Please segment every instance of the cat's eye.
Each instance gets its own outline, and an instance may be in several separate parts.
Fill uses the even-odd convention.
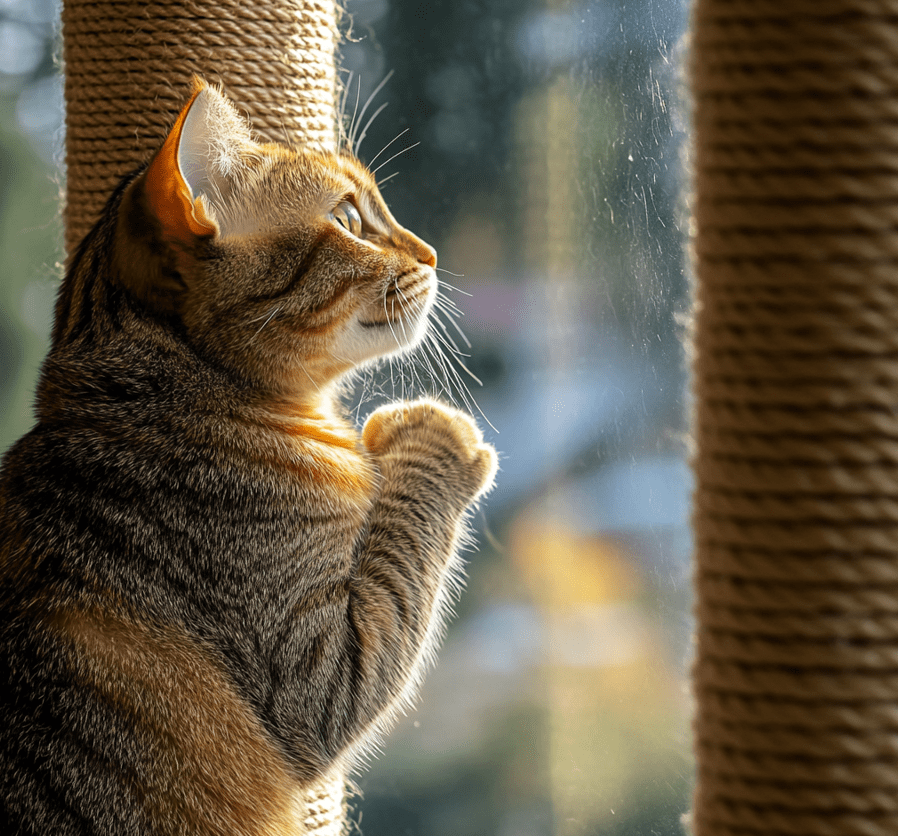
[[[348,201],[342,201],[327,215],[328,219],[334,221],[356,237],[360,237],[362,232],[362,221],[359,213],[355,206]]]

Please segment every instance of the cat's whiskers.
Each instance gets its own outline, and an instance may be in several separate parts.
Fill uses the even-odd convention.
[[[434,344],[433,322],[429,322],[427,332],[422,343],[423,354],[434,378],[442,393],[444,393],[453,404],[458,405],[449,381],[449,375],[446,369],[447,360]],[[434,367],[435,362],[439,370]]]
[[[397,283],[393,285],[395,291],[391,299],[391,305],[387,307],[387,292],[383,298],[383,307],[387,323],[399,351],[389,354],[387,358],[392,398],[397,396],[397,375],[399,379],[399,396],[404,400],[408,394],[412,396],[431,394],[436,397],[444,396],[455,405],[482,415],[491,428],[496,429],[485,415],[452,361],[454,360],[465,374],[479,385],[484,385],[463,361],[470,356],[461,349],[443,319],[444,315],[469,349],[471,344],[455,320],[463,314],[439,288],[431,314],[427,320],[423,336],[416,352],[405,352],[400,350],[409,344],[408,315],[412,302]],[[377,394],[373,376],[364,384],[357,410],[357,415],[368,392],[372,398]],[[398,320],[400,331],[394,326]],[[397,320],[397,302],[400,315]]]
[[[357,129],[357,123],[356,121],[360,96],[361,86],[361,74],[359,74],[357,84],[356,98],[352,117],[347,138],[346,148],[351,149],[354,144],[355,133]]]
[[[441,306],[441,308],[454,317],[459,317],[464,316],[464,312],[459,308],[453,300],[441,293],[439,299]]]
[[[452,380],[452,373],[448,366],[448,360],[435,338],[436,333],[435,327],[439,319],[433,315],[428,322],[428,328],[422,346],[425,355],[432,369],[435,362],[439,368],[440,372],[434,372],[441,387],[452,403],[458,406],[458,399],[455,395],[451,384]]]
[[[354,147],[354,153],[357,157],[362,142],[367,135],[367,132],[373,122],[382,111],[390,104],[386,102],[379,106],[369,119],[362,131]]]
[[[359,148],[366,135],[368,129],[378,114],[386,107],[388,103],[384,103],[374,114],[368,121],[357,140],[354,129],[350,136],[350,140],[353,154],[357,157]],[[375,88],[366,101],[361,112],[358,116],[358,122],[360,123],[372,101],[393,75],[395,71],[391,70]],[[357,123],[354,127],[357,128]]]
[[[382,180],[378,182],[378,189],[382,188],[387,182],[399,174],[401,172],[397,171],[386,177]]]
[[[400,352],[396,357],[400,370],[401,399],[405,401],[405,375],[401,363],[405,361],[405,352]],[[397,344],[401,345],[393,327],[393,323],[396,318],[395,312],[396,302],[396,295],[394,294],[390,303],[391,310],[389,318],[391,331]]]
[[[437,298],[436,303],[442,312],[446,314],[449,320],[467,347],[471,349],[471,344],[467,337],[457,323],[456,319],[464,315],[464,313],[451,298],[440,292]],[[438,279],[438,286],[461,293],[469,298],[473,295],[442,280]],[[443,325],[443,329],[448,337],[448,331]],[[462,275],[452,273],[450,275]]]
[[[442,370],[442,358],[435,358],[428,342],[432,339],[433,321],[428,319],[427,325],[424,337],[421,344],[422,350],[420,355],[426,366],[432,383],[440,389],[435,393],[435,397],[445,394],[455,404],[455,399],[446,381],[445,370],[442,375],[434,364],[435,360]]]
[[[435,331],[438,342],[442,343],[447,349],[451,351],[456,361],[463,370],[479,385],[483,385],[481,380],[472,372],[471,372],[460,358],[470,358],[470,355],[465,353],[458,349],[457,345],[451,340]]]
[[[449,322],[456,330],[464,342],[467,348],[471,348],[471,344],[467,337],[455,320],[465,314],[450,301],[438,294],[437,303],[441,310],[447,317]],[[448,329],[444,327],[447,337],[449,337]],[[452,341],[454,346],[454,339]]]
[[[360,96],[361,78],[360,73],[358,78],[356,98],[351,122],[348,127],[345,122],[346,106],[354,75],[353,71],[349,71],[347,82],[342,92],[339,110],[338,126],[340,142],[340,147],[344,148],[348,147],[349,141],[349,135],[353,129]]]
[[[405,345],[409,345],[410,341],[406,332],[407,307],[408,302],[397,281],[396,288],[396,296],[399,300],[401,313],[400,323],[402,328]],[[413,391],[419,385],[416,373],[415,365],[412,361],[410,365]]]
[[[387,309],[387,303],[386,292],[383,298],[383,303],[384,311],[387,323],[397,347],[397,348],[401,348],[401,343],[393,327],[393,319],[395,315],[395,298],[391,301],[392,313]]]
[[[424,336],[421,342],[422,349],[419,354],[420,359],[426,368],[427,373],[430,383],[430,388],[433,393],[433,396],[438,398],[441,394],[445,394],[448,398],[454,402],[450,387],[448,387],[444,374],[440,374],[431,352],[428,349],[428,342],[431,338],[430,333],[433,327],[431,322],[428,318],[425,331]],[[432,391],[435,389],[439,391]]]
[[[400,138],[411,129],[407,127],[385,145],[367,164],[369,168],[386,149]]]
[[[464,274],[457,274],[451,271],[444,268],[436,267],[433,268],[439,272],[443,272],[456,277],[464,277]],[[462,291],[458,288],[452,286],[444,282],[440,282],[444,285],[460,292],[465,293],[465,295],[471,296],[472,294]]]
[[[458,312],[448,309],[441,304],[435,302],[435,306],[447,317],[448,321],[454,325],[465,342],[467,348],[470,348],[470,344],[464,334],[455,322],[455,317],[460,315]],[[454,351],[458,353],[462,353],[460,348],[446,325],[442,320],[437,320],[446,340],[450,342]]]
[[[443,287],[458,292],[470,298],[474,295],[443,280],[438,279],[438,283]],[[458,277],[464,277],[464,274],[457,274],[451,273],[449,274]],[[438,270],[442,268],[434,268]],[[447,301],[452,301],[447,298]]]
[[[481,386],[482,382],[467,366],[461,358],[470,356],[463,353],[452,338],[445,324],[438,313],[445,314],[469,348],[470,342],[455,321],[455,317],[462,314],[456,310],[447,309],[451,302],[439,291],[435,301],[431,323],[436,323],[439,329],[428,330],[429,345],[434,351],[447,375],[454,383],[467,409],[472,412],[476,410],[494,431],[498,431],[483,411],[467,385],[444,352],[448,351],[454,360],[469,377]]]
[[[254,334],[251,339],[255,338],[281,309],[279,305],[270,311],[262,324]],[[250,321],[252,323],[256,322],[263,318],[264,315]]]
[[[473,294],[447,282],[445,280],[437,278],[437,280],[439,287],[459,293],[469,298],[473,298]],[[442,300],[449,305],[462,313],[457,307],[453,299],[448,296],[441,294]],[[450,273],[451,276],[463,277],[464,274],[458,274]],[[442,268],[435,268],[437,270],[442,272]]]
[[[457,308],[451,307],[443,302],[434,303],[441,313],[444,314],[448,322],[452,324],[467,348],[471,347],[470,343],[455,321],[463,315]],[[445,324],[441,322],[441,326],[448,339],[452,339],[454,345],[455,341]]]
[[[399,321],[403,336],[403,344],[408,346],[409,342],[408,335],[406,331],[406,315],[407,311],[406,304],[407,301],[397,280],[395,287],[396,293],[393,298],[394,309],[395,311],[395,303],[398,298],[400,309],[400,314]]]
[[[467,349],[471,349],[471,344],[467,337],[459,326],[456,320],[461,314],[458,312],[441,305],[437,306],[441,313],[445,315],[447,321],[440,320],[440,327],[445,337],[445,339],[449,341],[456,352],[465,356],[470,356],[465,354],[448,328],[447,323],[453,327]]]
[[[393,327],[392,318],[390,313],[387,309],[386,293],[383,299],[384,312],[392,335],[398,349],[401,345]],[[390,376],[393,395],[395,398],[395,382],[393,378],[393,364],[392,362],[393,356],[391,352],[390,357]],[[404,377],[400,372],[400,380],[402,385],[403,399],[404,397]],[[394,315],[395,313],[395,296],[392,305]]]
[[[419,141],[403,149],[392,156],[376,168],[371,171],[372,176],[376,175],[377,171],[378,171],[393,160],[421,144]]]
[[[414,354],[406,350],[402,353],[402,357],[403,361],[406,365],[410,379],[408,382],[408,390],[410,394],[421,390],[420,383],[417,375]],[[403,336],[403,344],[406,349],[412,342],[409,338],[406,328],[406,308],[404,304],[404,298],[401,290],[397,284],[396,290],[397,292],[393,299],[393,303],[394,311],[397,301],[400,309],[399,323]]]
[[[495,427],[483,411],[471,392],[470,389],[455,369],[451,362],[446,359],[444,354],[436,342],[431,343],[437,350],[439,354],[444,360],[444,367],[447,371],[458,389],[466,409],[470,412],[477,411],[494,431],[498,432]],[[456,356],[455,359],[469,375],[481,385],[483,384]]]

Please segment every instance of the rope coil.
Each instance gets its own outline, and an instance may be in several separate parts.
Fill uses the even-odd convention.
[[[337,37],[337,12],[334,0],[178,0],[66,0],[63,10],[66,116],[67,205],[65,218],[67,251],[71,253],[98,217],[118,179],[139,165],[163,140],[187,94],[192,76],[197,73],[211,83],[221,83],[264,141],[301,142],[331,151],[336,145],[336,76],[334,54]]]
[[[694,337],[696,610],[699,625],[693,679],[697,705],[695,725],[698,783],[692,816],[696,835],[884,836],[898,833],[898,423],[898,1],[885,0],[697,0],[694,8],[693,49],[696,316]]]

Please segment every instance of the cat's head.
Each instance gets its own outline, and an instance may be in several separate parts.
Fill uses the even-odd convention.
[[[159,152],[122,196],[115,236],[113,271],[116,279],[153,312],[179,320],[188,339],[199,351],[254,386],[288,396],[320,386],[370,359],[411,347],[421,339],[436,292],[436,251],[394,220],[367,168],[349,155],[258,143],[230,101],[218,91],[199,82]]]

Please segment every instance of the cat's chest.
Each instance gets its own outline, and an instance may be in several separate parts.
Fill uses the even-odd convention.
[[[287,603],[317,581],[342,578],[350,571],[357,546],[366,531],[377,491],[377,472],[364,451],[328,443],[324,438],[300,440],[282,437],[261,439],[245,454],[217,455],[213,462],[200,460],[180,472],[179,488],[156,506],[162,534],[161,564],[183,570],[185,576],[203,578],[209,583],[193,590],[202,597],[238,604],[241,612],[253,612],[260,623],[274,621]]]
[[[270,424],[259,436],[251,454],[257,478],[269,486],[269,492],[279,495],[282,501],[294,509],[297,522],[318,520],[323,528],[329,523],[340,530],[360,528],[365,524],[376,496],[379,477],[369,455],[364,451],[354,430],[340,426],[336,427],[320,422]]]

